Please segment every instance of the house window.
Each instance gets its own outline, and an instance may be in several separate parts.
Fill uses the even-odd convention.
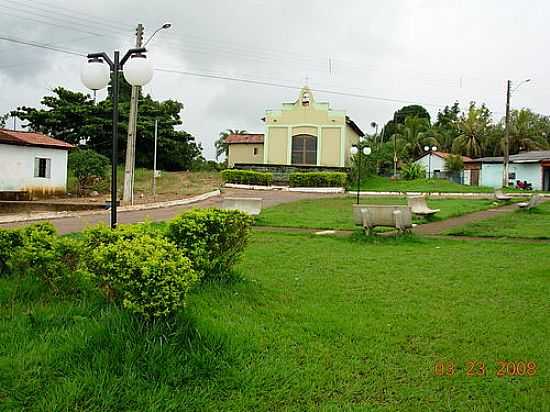
[[[51,178],[51,159],[45,158],[35,158],[34,167],[34,177],[39,178]]]
[[[259,148],[255,147],[253,149],[253,155],[256,156],[258,155],[258,149]]]
[[[292,156],[291,163],[298,165],[317,165],[317,139],[315,136],[307,135],[298,135],[292,137]]]

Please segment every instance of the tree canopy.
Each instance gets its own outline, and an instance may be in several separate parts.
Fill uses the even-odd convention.
[[[111,156],[112,144],[112,103],[109,97],[97,103],[88,95],[59,87],[53,90],[54,95],[46,96],[40,101],[45,108],[20,107],[11,113],[27,123],[25,126],[31,130],[41,132],[76,145],[84,138],[87,142],[87,147],[107,156]],[[158,167],[167,170],[183,170],[190,169],[193,160],[200,157],[202,148],[189,133],[176,128],[182,124],[180,113],[183,108],[183,104],[174,100],[156,101],[148,94],[147,96],[140,96],[137,129],[136,166],[152,168],[153,163],[154,141],[154,123],[157,118],[159,122],[158,157]],[[129,93],[121,93],[121,100],[119,104],[119,135],[120,143],[119,162],[124,158],[127,138],[129,112],[130,108]]]

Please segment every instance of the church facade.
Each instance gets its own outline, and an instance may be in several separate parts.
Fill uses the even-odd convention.
[[[350,151],[352,145],[357,144],[364,134],[361,130],[347,115],[345,111],[332,110],[327,102],[316,102],[310,89],[307,85],[301,90],[297,100],[291,103],[284,103],[279,110],[268,110],[263,120],[265,124],[265,134],[230,135],[225,140],[228,145],[228,163],[229,167],[254,164],[300,166],[336,167],[340,168],[349,166],[351,156]]]

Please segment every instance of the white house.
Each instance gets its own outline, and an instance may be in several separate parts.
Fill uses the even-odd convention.
[[[529,152],[522,152],[518,154],[509,156],[509,180],[508,182],[509,186],[514,186],[516,181],[527,182],[531,184],[534,190],[539,190],[550,191],[550,151],[533,151]],[[503,169],[503,157],[486,157],[472,160],[468,163],[472,165],[477,165],[480,170],[480,185],[498,188],[502,187]]]
[[[433,151],[425,154],[416,160],[415,163],[419,164],[425,168],[427,176],[428,177],[442,178],[447,176],[446,171],[446,166],[445,164],[446,160],[450,154],[445,152]],[[469,168],[461,173],[461,183],[467,184],[471,184],[471,174]],[[472,160],[470,157],[462,156],[464,162],[466,163]]]
[[[67,175],[68,152],[73,146],[67,143],[39,133],[0,129],[0,192],[29,192],[32,197],[44,197],[66,193]]]

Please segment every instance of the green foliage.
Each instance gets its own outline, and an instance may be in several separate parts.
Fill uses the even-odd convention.
[[[347,180],[347,174],[340,172],[296,172],[289,175],[289,183],[290,187],[345,187]]]
[[[253,218],[244,213],[234,210],[204,209],[206,210],[193,210],[183,214],[169,223],[167,230],[167,238],[176,244],[185,255],[191,259],[194,267],[202,278],[210,278],[228,276],[231,272],[232,268],[239,258],[248,242],[250,227],[253,222]]]
[[[110,156],[112,145],[112,101],[108,98],[95,104],[92,98],[88,95],[57,87],[53,91],[56,95],[44,97],[41,103],[45,108],[20,107],[11,113],[27,123],[29,129],[44,133],[76,145],[83,138],[89,139],[88,147],[104,155]],[[190,170],[192,160],[200,156],[202,148],[189,133],[177,129],[182,123],[180,114],[184,104],[173,100],[155,101],[148,95],[139,97],[139,113],[137,127],[139,143],[136,150],[136,167],[149,167],[153,164],[154,142],[154,121],[159,119],[158,138],[158,168],[164,170]],[[129,93],[121,93],[119,109],[120,148],[126,147],[130,102]],[[128,90],[127,84],[123,82],[121,90]],[[125,153],[121,149],[119,161],[124,158]]]
[[[92,187],[100,181],[107,178],[107,172],[110,162],[108,158],[90,149],[77,149],[69,152],[68,165],[70,172],[78,179],[79,191],[87,188]]]
[[[428,111],[422,106],[418,105],[409,105],[403,107],[394,113],[393,119],[386,123],[385,128],[384,126],[383,140],[390,139],[394,134],[398,132],[398,126],[403,125],[408,117],[414,117],[421,118],[426,120],[428,125],[430,124],[430,115]]]
[[[176,246],[164,238],[143,234],[135,234],[130,238],[121,237],[112,243],[101,243],[92,253],[89,262],[101,289],[105,292],[108,297],[130,312],[141,315],[144,319],[149,320],[168,317],[185,305],[186,294],[198,278],[189,261]]]
[[[426,176],[426,172],[425,168],[421,165],[417,163],[410,163],[405,165],[401,169],[401,177],[406,180],[413,180],[427,177]]]
[[[57,236],[54,227],[48,223],[39,223],[19,230],[20,244],[13,252],[8,262],[8,266],[11,273],[18,276],[31,276],[41,279],[50,289],[54,294],[75,292],[79,290],[79,285],[86,281],[87,277],[80,267],[80,255],[82,250],[80,242],[75,239]]]
[[[252,185],[262,185],[267,186],[271,185],[273,177],[272,173],[266,173],[247,170],[227,169],[222,171],[222,178],[225,183],[245,184]]]
[[[461,172],[464,168],[464,164],[463,157],[460,155],[450,155],[446,158],[445,163],[445,167],[446,171],[453,173]]]
[[[20,230],[0,229],[0,276],[9,274],[9,269],[8,264],[11,258],[18,248],[23,245],[23,241]]]

